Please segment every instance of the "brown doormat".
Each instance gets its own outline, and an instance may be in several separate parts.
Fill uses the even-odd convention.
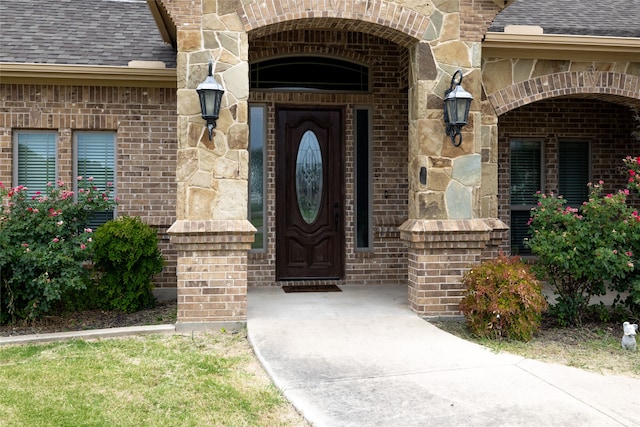
[[[341,292],[341,290],[338,286],[334,285],[283,285],[282,288],[285,293],[313,292]]]

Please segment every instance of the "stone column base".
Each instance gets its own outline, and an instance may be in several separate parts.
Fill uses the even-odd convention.
[[[411,309],[421,316],[428,317],[457,316],[461,314],[459,306],[464,290],[461,281],[464,274],[469,268],[481,262],[482,253],[490,239],[493,228],[481,219],[455,220],[437,220],[409,219],[400,228],[401,239],[408,243],[408,276],[409,304]]]
[[[247,293],[247,254],[251,247],[256,230],[247,220],[218,220],[202,221],[178,220],[168,230],[171,242],[177,252],[177,318],[178,326],[184,331],[186,324],[195,324],[199,330],[206,328],[206,324],[215,323],[226,325],[246,321]]]

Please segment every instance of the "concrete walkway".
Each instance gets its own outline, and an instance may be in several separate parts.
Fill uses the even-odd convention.
[[[508,354],[495,354],[484,348],[444,332],[416,316],[407,306],[407,287],[369,287],[343,286],[341,293],[306,293],[286,294],[279,288],[249,288],[248,335],[258,357],[276,385],[314,426],[536,426],[640,426],[640,413],[635,405],[640,395],[640,379],[605,376],[573,368],[539,362]]]

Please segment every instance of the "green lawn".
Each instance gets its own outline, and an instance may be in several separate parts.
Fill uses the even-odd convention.
[[[221,332],[191,336],[162,335],[91,341],[76,340],[59,343],[0,347],[0,426],[304,426],[304,421],[272,385],[253,356],[244,333]]]

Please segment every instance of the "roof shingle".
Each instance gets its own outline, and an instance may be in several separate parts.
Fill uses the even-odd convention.
[[[164,43],[153,18],[144,0],[58,0],[52,1],[30,0],[1,0],[0,5],[0,62],[34,63],[79,65],[127,66],[128,62],[133,60],[146,61],[163,61],[167,68],[176,68],[176,55],[173,49]]]
[[[497,32],[502,32],[507,25],[534,25],[542,27],[545,34],[587,35],[592,36],[640,37],[640,0],[609,0],[605,1],[579,0],[516,0],[513,4],[500,12],[490,27],[490,31]]]

